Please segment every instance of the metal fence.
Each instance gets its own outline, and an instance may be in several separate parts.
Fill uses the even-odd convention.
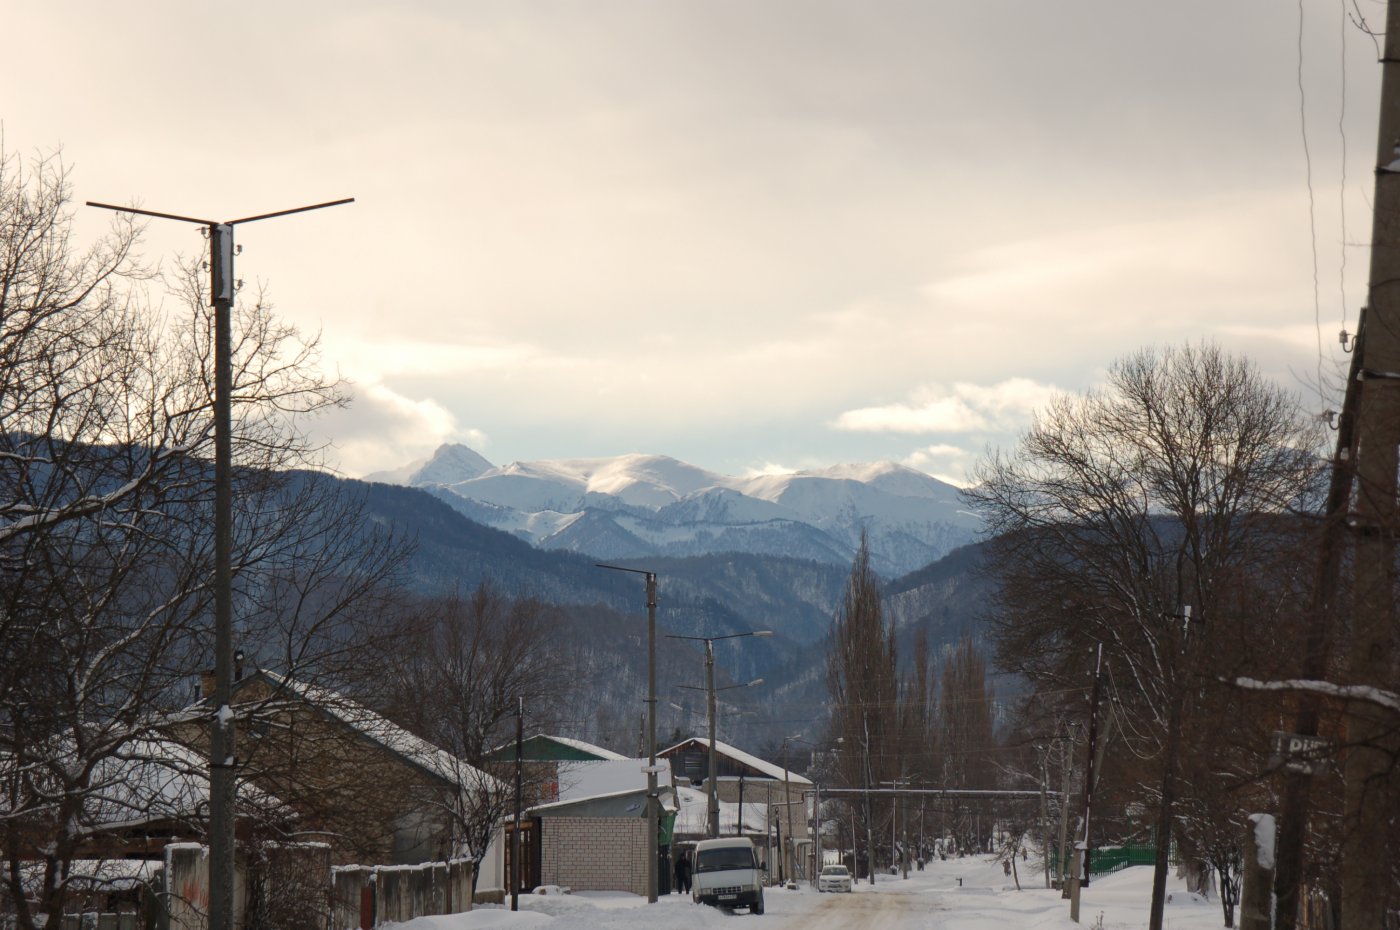
[[[1150,845],[1135,846],[1105,847],[1094,848],[1090,856],[1090,875],[1109,874],[1131,866],[1145,865],[1150,866],[1155,864],[1156,848]],[[1169,855],[1169,862],[1174,862],[1174,857]]]

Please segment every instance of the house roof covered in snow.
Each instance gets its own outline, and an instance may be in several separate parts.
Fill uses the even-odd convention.
[[[629,758],[616,752],[579,740],[566,737],[544,734],[536,734],[523,740],[521,746],[521,755],[523,761],[568,761],[572,762],[619,761]],[[492,761],[513,761],[515,757],[515,742],[511,740],[491,750],[485,757]]]
[[[494,782],[493,778],[459,758],[414,734],[361,704],[333,690],[308,683],[264,669],[259,669],[235,683],[235,693],[260,680],[277,693],[293,696],[432,776],[448,784],[470,790]]]
[[[780,765],[776,765],[721,741],[715,740],[716,755],[725,757],[758,776],[782,781],[785,777],[785,769]],[[696,737],[685,740],[658,753],[658,755],[669,758],[697,750],[708,754],[709,740]],[[786,777],[791,784],[800,785],[812,785],[811,781],[802,775],[786,770]]]
[[[719,817],[718,834],[722,836],[755,834],[762,835],[766,833],[769,815],[769,805],[758,801],[751,801],[746,798],[742,805],[742,824],[740,824],[740,806],[737,802],[717,801]],[[705,791],[682,785],[676,788],[678,811],[673,833],[678,836],[705,836],[708,828],[708,796]]]

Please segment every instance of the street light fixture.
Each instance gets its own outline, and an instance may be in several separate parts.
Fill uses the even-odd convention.
[[[208,923],[211,930],[232,930],[234,921],[236,759],[235,718],[230,709],[234,659],[232,643],[233,615],[232,575],[233,517],[232,461],[232,310],[238,285],[234,275],[234,226],[352,203],[353,197],[239,218],[225,222],[87,200],[86,206],[124,213],[189,223],[206,229],[209,243],[210,303],[215,309],[213,422],[215,446],[214,479],[214,691],[212,699],[216,709],[211,722],[209,773],[209,878]]]
[[[782,741],[782,760],[784,775],[784,799],[787,816],[787,841],[793,852],[791,859],[794,872],[796,864],[796,845],[792,826],[790,782],[787,748],[790,742],[800,742],[815,745],[808,740],[796,735],[784,737]],[[788,858],[781,849],[779,854],[784,857],[780,860],[780,879],[782,876],[782,870],[783,860]]]
[[[705,642],[706,687],[708,702],[708,775],[709,789],[707,835],[711,838],[718,838],[719,816],[717,789],[716,740],[716,710],[714,678],[714,654],[713,643],[718,640],[753,636],[770,638],[773,634],[771,630],[758,630],[708,637],[667,634],[668,638]],[[762,683],[762,678],[742,685],[728,686],[724,690],[733,687],[747,687]]]
[[[656,666],[655,621],[657,601],[656,586],[656,573],[647,570],[595,563],[595,567],[618,571],[645,575],[648,624],[648,692],[647,696],[648,744],[647,787],[646,816],[648,827],[648,858],[647,875],[648,903],[656,903],[658,898],[659,816],[656,752]]]

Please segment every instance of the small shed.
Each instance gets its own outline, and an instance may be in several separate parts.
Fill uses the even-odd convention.
[[[537,845],[539,872],[537,880],[523,884],[554,884],[577,890],[601,890],[624,891],[643,896],[647,894],[647,857],[648,853],[645,786],[606,794],[588,796],[535,806],[527,813],[537,827],[532,831]],[[675,796],[669,787],[661,787],[662,814],[658,842],[661,853],[657,868],[670,870],[667,854],[676,813]],[[530,862],[529,854],[522,856],[522,863]]]

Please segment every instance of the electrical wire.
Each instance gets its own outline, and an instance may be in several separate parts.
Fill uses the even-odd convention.
[[[1339,284],[1341,304],[1342,330],[1346,329],[1348,318],[1346,297],[1347,245],[1347,228],[1346,195],[1348,148],[1345,126],[1347,95],[1347,30],[1348,21],[1347,0],[1340,0],[1340,94],[1339,113],[1337,126],[1340,139],[1341,171],[1339,200],[1341,233]]]
[[[1305,29],[1304,0],[1298,0],[1297,79],[1301,141],[1305,160],[1312,267],[1313,296],[1317,350],[1317,365],[1316,372],[1318,396],[1326,403],[1322,374],[1324,353],[1321,323],[1321,310],[1315,194],[1312,179],[1312,161],[1308,139],[1306,115],[1306,94],[1304,78],[1304,33]]]

